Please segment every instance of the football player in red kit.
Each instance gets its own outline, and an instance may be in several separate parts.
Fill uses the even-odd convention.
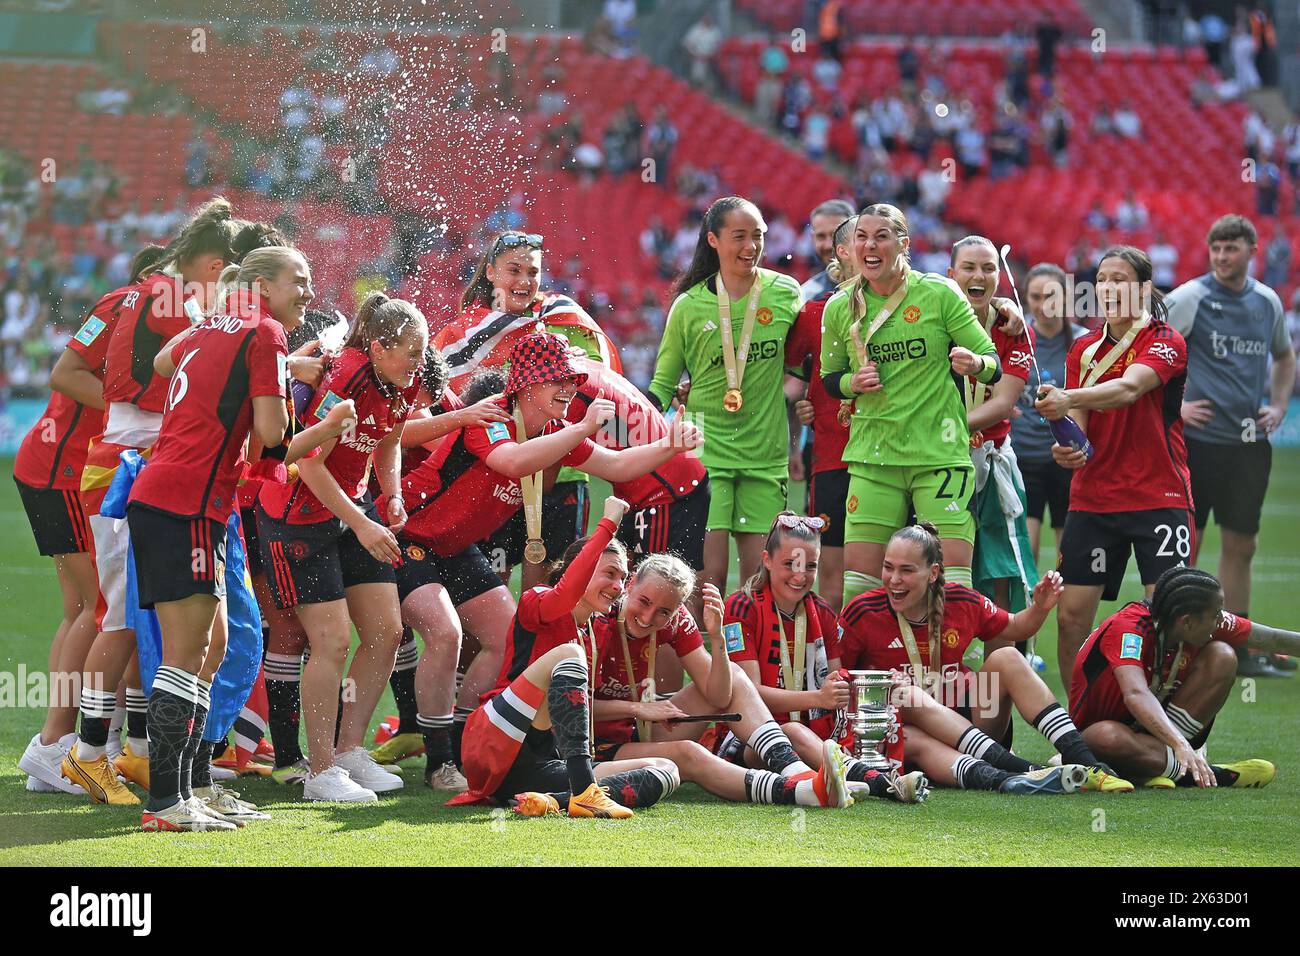
[[[156,673],[150,698],[150,791],[141,826],[149,831],[232,830],[248,819],[266,819],[255,808],[228,795],[219,804],[201,744],[212,684],[199,675],[214,671],[225,651],[225,621],[219,610],[225,594],[226,521],[234,510],[245,445],[253,428],[264,445],[279,445],[287,426],[286,386],[288,349],[285,328],[297,326],[312,295],[309,268],[300,253],[282,246],[251,251],[240,264],[222,271],[222,286],[235,286],[215,313],[176,339],[155,361],[156,370],[171,377],[160,433],[149,462],[132,487],[127,513],[131,530],[140,606],[156,610],[162,634],[162,661]]]
[[[596,617],[592,623],[602,648],[596,680],[596,750],[604,760],[659,755],[676,763],[683,777],[726,799],[762,803],[786,803],[843,808],[851,804],[844,757],[834,741],[824,741],[820,771],[814,771],[800,759],[741,667],[729,660],[722,633],[724,608],[721,596],[712,584],[704,584],[703,614],[711,650],[705,650],[699,629],[683,602],[695,585],[695,571],[673,554],[651,554],[638,564],[616,611]],[[679,722],[677,718],[722,712],[741,715],[728,726],[737,738],[749,744],[764,768],[748,770],[715,755],[699,743],[707,722]],[[925,796],[925,780],[920,774],[907,779],[873,772],[856,788],[907,802],[920,802]],[[657,694],[656,667],[660,649],[669,650],[681,659],[692,683],[665,700]]]
[[[577,467],[617,484],[646,474],[684,450],[699,446],[700,434],[691,424],[675,424],[668,435],[647,445],[615,451],[598,446],[590,439],[615,413],[614,403],[602,398],[593,402],[581,422],[564,426],[562,419],[586,375],[574,369],[566,340],[549,333],[534,333],[520,340],[512,353],[505,395],[493,400],[512,420],[464,429],[446,438],[430,458],[403,478],[403,492],[409,504],[409,519],[402,536],[405,560],[397,575],[405,619],[425,638],[427,649],[416,677],[420,695],[420,722],[425,734],[428,779],[455,756],[455,715],[442,708],[451,703],[462,623],[476,635],[482,648],[467,671],[458,700],[466,717],[500,671],[513,599],[477,545],[524,507],[529,533],[528,557],[536,564],[546,557],[540,531],[541,493],[560,465]]]
[[[99,515],[99,508],[116,471],[120,453],[131,448],[146,454],[157,438],[167,391],[167,379],[154,371],[153,361],[163,345],[201,316],[210,303],[220,271],[252,247],[238,244],[252,227],[234,219],[229,202],[218,197],[201,207],[168,247],[150,275],[121,292],[112,329],[89,320],[83,331],[92,344],[82,348],[70,343],[69,371],[83,375],[92,368],[92,350],[100,336],[108,336],[103,363],[103,398],[106,408],[102,432],[90,442],[81,481],[81,497],[90,527],[99,594],[96,613],[99,632],[86,657],[82,681],[80,735],[63,768],[65,775],[86,789],[93,802],[138,804],[138,800],[117,778],[117,773],[141,786],[148,786],[148,760],[137,747],[147,746],[144,726],[146,702],[142,690],[127,687],[128,745],[110,768],[106,755],[108,727],[119,683],[130,668],[136,674],[134,633],[126,628],[126,570],[128,535],[118,532],[115,519]]]
[[[466,724],[463,747],[464,769],[471,789],[449,801],[449,805],[485,802],[511,803],[519,813],[534,817],[566,810],[569,816],[621,819],[633,816],[632,807],[647,807],[672,793],[679,783],[676,767],[669,760],[654,758],[610,762],[593,769],[591,746],[591,684],[601,649],[590,624],[593,614],[607,612],[620,596],[627,573],[626,550],[613,536],[628,504],[610,496],[595,532],[571,545],[552,572],[552,586],[531,588],[523,593],[510,630],[507,658],[495,686]]]
[[[1209,764],[1202,751],[1217,716],[1235,683],[1237,662],[1235,648],[1246,644],[1289,655],[1300,653],[1300,633],[1267,627],[1225,611],[1222,589],[1216,577],[1196,568],[1174,567],[1160,575],[1149,601],[1131,602],[1105,620],[1087,639],[1075,660],[1069,710],[1087,741],[1100,757],[1147,787],[1201,786],[1262,787],[1273,780],[1276,768],[1267,760],[1251,759],[1220,765]]]
[[[60,358],[51,374],[52,394],[43,415],[25,438],[14,461],[14,477],[40,553],[53,558],[63,600],[63,615],[50,649],[51,688],[56,689],[41,731],[31,740],[19,760],[19,768],[29,775],[28,789],[82,792],[64,777],[60,766],[74,740],[78,702],[66,681],[74,674],[80,674],[95,636],[98,583],[90,552],[91,533],[79,492],[88,444],[103,426],[103,367],[112,328],[129,286],[107,294],[97,302],[63,354],[74,358]],[[160,259],[164,247],[150,244],[135,255],[130,268],[132,286]]]
[[[1063,764],[1089,769],[1082,789],[1125,792],[1134,788],[1101,766],[1060,704],[1013,644],[1037,633],[1060,595],[1060,576],[1050,571],[1034,588],[1032,605],[1013,616],[971,588],[945,582],[940,538],[929,523],[905,527],[892,536],[885,551],[883,587],[861,594],[847,604],[842,614],[841,657],[847,668],[895,671],[971,721],[979,733],[979,745],[959,748],[980,758],[985,741],[996,741],[1008,748],[1012,705],[1061,752]],[[970,669],[962,658],[976,637],[985,643],[985,659],[978,673]]]
[[[1064,687],[1069,691],[1075,655],[1091,631],[1100,600],[1115,600],[1132,549],[1148,596],[1160,575],[1170,568],[1190,561],[1193,553],[1193,508],[1181,409],[1188,355],[1184,340],[1167,322],[1163,298],[1152,282],[1152,263],[1142,250],[1119,245],[1102,253],[1097,276],[1097,296],[1106,323],[1096,330],[1074,340],[1066,361],[1066,388],[1046,387],[1034,407],[1051,422],[1071,415],[1092,445],[1091,459],[1083,450],[1054,444],[1052,454],[1058,465],[1075,471],[1070,490],[1070,505],[1061,542],[1059,569],[1066,585],[1058,611],[1058,662]]]
[[[351,399],[356,411],[352,429],[299,462],[297,480],[286,484],[265,483],[258,498],[258,528],[263,556],[276,606],[295,609],[313,650],[301,682],[302,705],[306,717],[311,775],[304,784],[305,798],[362,803],[402,786],[401,777],[376,765],[363,745],[365,730],[391,671],[402,632],[394,569],[401,559],[395,534],[407,520],[400,492],[400,441],[403,424],[421,386],[417,377],[427,345],[427,322],[412,304],[375,292],[362,303],[341,354],[334,358],[307,410],[306,425],[324,420],[336,404]],[[354,623],[361,640],[348,672],[356,695],[346,702],[336,738],[339,692]],[[382,511],[372,502],[368,487],[372,461],[380,487],[387,495]]]

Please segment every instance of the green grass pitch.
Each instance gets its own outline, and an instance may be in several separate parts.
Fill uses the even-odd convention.
[[[7,706],[0,712],[0,865],[437,865],[604,864],[741,865],[900,864],[963,865],[1295,865],[1300,859],[1300,754],[1295,743],[1300,711],[1300,680],[1260,681],[1250,703],[1240,682],[1215,727],[1209,746],[1212,759],[1264,757],[1279,765],[1278,779],[1265,790],[1142,792],[1126,795],[1029,798],[940,790],[922,807],[906,807],[873,800],[841,812],[727,804],[688,784],[666,802],[625,822],[558,819],[528,820],[481,808],[448,809],[421,785],[420,762],[407,763],[405,791],[363,808],[304,804],[299,789],[241,779],[238,789],[273,815],[272,821],[228,834],[148,834],[140,832],[138,808],[91,806],[83,797],[26,793],[16,759],[43,719],[41,711]],[[19,667],[41,669],[58,615],[57,587],[49,561],[38,556],[11,481],[0,481],[0,669],[11,682]],[[1280,626],[1300,629],[1300,450],[1276,454],[1255,575],[1253,617]],[[1017,718],[1016,749],[1031,759],[1048,759],[1048,743]],[[1048,679],[1056,691],[1054,617],[1040,637],[1039,650],[1049,661]],[[1219,542],[1212,529],[1201,562],[1213,569]],[[1123,599],[1141,594],[1131,568]],[[1040,562],[1045,569],[1056,555],[1046,546]],[[377,716],[392,712],[391,696],[386,696]]]

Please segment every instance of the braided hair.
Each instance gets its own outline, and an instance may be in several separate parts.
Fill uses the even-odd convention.
[[[923,521],[916,524],[904,527],[892,535],[890,541],[902,540],[914,543],[920,547],[924,563],[928,566],[938,566],[938,574],[937,578],[927,586],[927,618],[929,634],[933,636],[941,633],[945,606],[945,585],[944,562],[941,541],[937,528],[931,523]]]
[[[1221,589],[1219,580],[1208,572],[1194,567],[1178,566],[1166,570],[1157,581],[1150,600],[1151,616],[1161,640],[1170,632],[1178,619],[1184,616],[1202,614],[1214,604]]]

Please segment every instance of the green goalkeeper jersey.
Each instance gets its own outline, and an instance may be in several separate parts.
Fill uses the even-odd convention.
[[[963,400],[950,366],[949,352],[954,343],[978,354],[996,355],[995,347],[976,319],[971,307],[954,281],[942,275],[908,271],[909,292],[867,343],[867,357],[876,363],[882,386],[879,391],[857,395],[844,462],[901,466],[947,466],[970,463],[969,436]],[[828,301],[823,316],[821,374],[855,373],[860,367],[850,334],[852,318],[848,290],[839,291]],[[867,310],[859,334],[865,339],[868,326],[887,299],[864,285]],[[843,379],[843,392],[849,392],[848,378]]]
[[[788,467],[789,435],[783,386],[786,363],[786,340],[799,309],[799,285],[792,277],[761,268],[747,296],[731,301],[733,344],[738,349],[750,295],[761,295],[742,381],[743,407],[735,413],[724,410],[723,401],[728,388],[722,349],[715,275],[678,295],[668,313],[650,391],[666,410],[684,371],[689,374],[691,385],[686,408],[691,418],[705,433],[700,457],[707,469],[744,471]]]

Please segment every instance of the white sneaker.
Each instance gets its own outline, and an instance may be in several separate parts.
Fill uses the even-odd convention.
[[[1058,767],[1062,765],[1063,761],[1062,755],[1060,753],[1056,753],[1048,760],[1046,766],[1053,767]]]
[[[29,785],[27,789],[37,792],[60,792],[85,795],[84,789],[68,780],[62,775],[61,764],[68,751],[60,742],[48,745],[41,744],[39,732],[30,741],[18,762],[19,769],[44,785],[40,787]]]
[[[335,765],[318,774],[309,775],[303,786],[304,799],[328,802],[376,802],[377,798],[375,792],[360,786],[352,780],[347,770],[340,766]]]
[[[55,787],[33,776],[28,774],[25,789],[31,792],[46,793],[61,792]]]
[[[447,762],[434,772],[426,777],[426,784],[434,790],[444,790],[459,793],[468,790],[468,784],[466,779],[452,762]]]
[[[260,811],[252,804],[239,799],[237,793],[215,783],[210,787],[194,789],[194,795],[211,811],[240,826],[249,821],[270,820],[271,816]]]
[[[358,746],[344,753],[335,755],[335,763],[347,771],[352,779],[359,785],[376,793],[388,792],[404,788],[404,782],[401,777],[389,772],[375,761],[369,752],[364,747]]]
[[[212,765],[210,767],[210,776],[213,781],[222,781],[234,779],[238,776],[237,772],[231,768]]]
[[[232,831],[238,828],[235,824],[208,813],[199,800],[192,798],[187,801],[178,800],[176,804],[164,810],[156,811],[145,810],[142,815],[142,830],[159,832],[168,831]]]

